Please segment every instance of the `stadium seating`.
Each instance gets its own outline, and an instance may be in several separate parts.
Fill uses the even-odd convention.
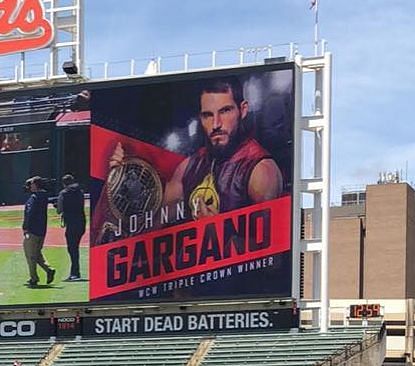
[[[113,366],[120,365],[159,365],[180,366],[185,365],[197,348],[200,342],[200,337],[165,337],[163,338],[123,338],[101,339],[83,339],[79,341],[75,341],[65,342],[65,346],[62,352],[54,363],[57,366],[64,366],[109,365]]]
[[[217,336],[213,345],[200,365],[207,366],[240,365],[260,365],[277,366],[288,365],[295,366],[314,365],[318,362],[324,361],[330,356],[343,350],[349,345],[361,343],[367,333],[378,333],[380,328],[366,331],[365,333],[362,329],[344,328],[346,329],[334,329],[326,334],[321,334],[316,332],[310,331],[295,333],[273,333],[238,335],[227,335]]]
[[[48,360],[45,364],[57,366],[115,366],[119,365],[178,366],[193,365],[212,366],[241,365],[296,366],[319,365],[335,354],[339,354],[349,347],[362,344],[367,337],[379,335],[380,328],[334,328],[325,334],[310,330],[305,330],[294,332],[271,332],[221,335],[202,337],[166,336],[162,337],[96,338],[91,339],[85,338],[53,341],[38,340],[31,342],[4,341],[0,343],[0,365],[13,365],[13,360],[18,360],[25,366],[36,366],[41,365],[41,360]],[[204,343],[208,346],[204,348],[199,346]],[[358,351],[364,349],[357,346]]]
[[[4,341],[0,342],[0,365],[5,366],[13,365],[13,362],[16,360],[20,361],[23,366],[37,366],[43,357],[49,350],[52,346],[53,342],[46,340],[37,340],[32,342],[24,341]]]

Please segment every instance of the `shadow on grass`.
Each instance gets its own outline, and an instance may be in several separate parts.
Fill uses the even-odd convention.
[[[76,283],[89,282],[89,279],[85,279],[81,278],[80,279],[72,280],[68,279],[62,280],[62,282],[71,283]]]
[[[44,284],[46,285],[39,284],[37,285],[30,285],[26,283],[26,284],[23,285],[30,289],[63,289],[66,287],[51,285]]]

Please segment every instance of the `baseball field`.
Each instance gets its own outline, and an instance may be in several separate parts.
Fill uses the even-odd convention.
[[[56,269],[55,281],[49,285],[46,284],[46,274],[38,265],[38,272],[40,279],[38,286],[34,288],[27,287],[25,283],[29,278],[28,269],[23,250],[23,234],[21,229],[23,218],[23,206],[0,207],[0,306],[67,303],[88,301],[88,285],[89,271],[88,260],[89,238],[89,222],[87,222],[87,230],[82,239],[80,251],[81,280],[70,282],[64,280],[69,276],[70,266],[70,259],[67,251],[64,233],[65,229],[60,227],[60,218],[53,207],[48,210],[48,229],[43,250],[44,257],[51,266]],[[87,219],[89,215],[88,207],[86,211]]]

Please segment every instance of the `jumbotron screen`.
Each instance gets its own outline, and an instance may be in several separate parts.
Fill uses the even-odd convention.
[[[81,303],[105,304],[203,300],[291,296],[291,246],[294,92],[294,64],[288,63],[109,82],[84,84],[70,87],[10,93],[0,97],[0,277],[0,306]]]

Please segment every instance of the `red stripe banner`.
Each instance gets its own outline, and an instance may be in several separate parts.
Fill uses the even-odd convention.
[[[91,300],[172,280],[213,270],[289,251],[291,246],[291,196],[285,196],[280,198],[211,217],[139,235],[107,244],[92,247],[90,251],[90,296]]]

